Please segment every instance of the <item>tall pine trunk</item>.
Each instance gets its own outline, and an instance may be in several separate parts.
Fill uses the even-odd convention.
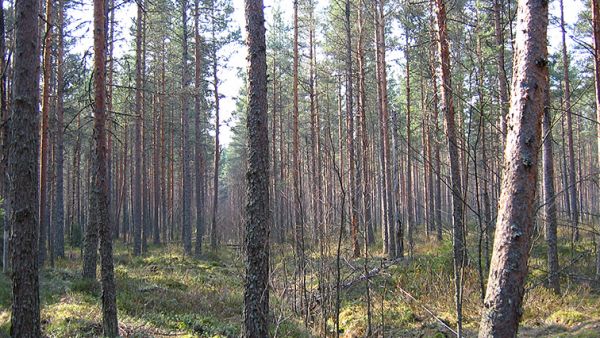
[[[569,60],[567,52],[566,39],[566,31],[564,19],[564,11],[563,0],[560,0],[561,15],[560,19],[562,38],[562,58],[563,72],[564,94],[564,104],[566,120],[567,134],[567,154],[568,162],[567,173],[568,181],[567,191],[569,198],[569,203],[571,212],[570,216],[572,224],[572,241],[579,241],[579,231],[578,226],[579,218],[578,199],[576,175],[573,134],[573,128],[571,102],[570,76],[569,73]]]
[[[538,163],[538,153],[544,104],[544,94],[548,79],[547,42],[548,2],[544,0],[519,0],[518,7],[514,59],[514,67],[506,146],[504,157],[504,170],[492,260],[480,328],[479,337],[516,337],[519,321],[523,312],[522,303],[524,292],[524,284],[528,269],[528,262],[532,231],[533,233]]]
[[[204,232],[204,206],[205,166],[204,149],[201,125],[201,74],[201,38],[199,30],[199,15],[200,7],[199,0],[195,0],[195,90],[194,96],[195,102],[194,108],[195,122],[195,150],[196,180],[195,184],[196,200],[196,233],[195,256],[200,257],[202,250],[202,243]]]
[[[134,153],[135,161],[134,165],[133,190],[133,237],[134,247],[133,252],[135,256],[140,255],[142,250],[142,183],[141,179],[142,175],[142,150],[141,146],[142,140],[142,74],[142,35],[143,5],[141,0],[137,5],[136,36],[136,77],[135,82],[136,86],[135,101],[135,136]]]
[[[182,1],[182,23],[183,27],[181,71],[182,71],[181,84],[181,103],[182,107],[181,111],[182,141],[182,188],[182,239],[184,251],[186,255],[191,255],[192,251],[191,236],[191,182],[190,167],[189,126],[189,118],[188,95],[187,91],[189,83],[189,79],[188,75],[189,71],[187,65],[189,57],[188,52],[188,37],[187,20],[188,0]]]
[[[594,67],[595,89],[596,116],[597,116],[596,120],[600,121],[600,3],[596,0],[591,0],[592,18],[593,36],[594,58]],[[596,279],[600,281],[600,235],[597,235],[596,241],[597,245],[596,270]],[[596,166],[597,170],[600,169],[600,123],[597,123],[597,152],[598,156]]]
[[[453,100],[453,93],[450,68],[450,54],[448,41],[447,22],[445,0],[435,0],[436,5],[435,9],[437,28],[438,56],[441,69],[441,79],[442,83],[441,92],[441,98],[442,108],[444,112],[444,122],[448,152],[448,158],[450,165],[450,175],[452,198],[453,248],[455,298],[457,318],[457,332],[460,337],[462,333],[462,275],[460,271],[467,261],[467,253],[465,243],[463,220],[463,203],[461,181],[461,173],[459,159],[459,150],[458,139],[456,135],[456,129],[455,112]]]
[[[39,133],[35,132],[39,129],[39,73],[38,22],[39,0],[21,0],[15,3],[15,49],[12,112],[9,122],[8,153],[8,175],[12,178],[9,182],[9,219],[13,229],[11,238],[12,282],[12,297],[11,336],[36,338],[42,336],[40,325],[40,307],[38,265],[39,197]]]
[[[93,181],[90,202],[90,209],[96,208],[96,219],[90,218],[90,223],[96,222],[100,241],[101,275],[102,294],[103,332],[105,337],[117,337],[119,334],[118,330],[116,300],[116,290],[112,246],[112,226],[110,222],[109,205],[108,165],[106,127],[106,83],[105,74],[106,52],[105,0],[94,0],[94,121],[93,134],[94,140]]]
[[[269,233],[271,222],[269,199],[269,150],[267,104],[267,74],[264,17],[262,0],[245,0],[247,31],[247,43],[249,51],[248,86],[248,111],[247,122],[248,144],[248,167],[246,176],[248,189],[245,221],[246,225],[246,273],[244,297],[244,316],[243,337],[269,337]]]

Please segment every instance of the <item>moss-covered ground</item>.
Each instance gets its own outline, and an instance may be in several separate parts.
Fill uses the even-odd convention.
[[[131,337],[236,337],[240,335],[243,300],[243,256],[236,248],[226,247],[215,252],[208,251],[201,259],[183,257],[181,248],[174,245],[151,247],[144,257],[133,257],[130,248],[118,243],[115,248],[115,264],[118,293],[117,299],[121,335]],[[340,259],[340,284],[344,285],[340,294],[340,335],[346,337],[364,337],[370,327],[372,336],[401,337],[450,337],[456,324],[454,308],[454,290],[450,241],[439,243],[418,237],[413,258],[390,262],[382,258],[377,247],[371,248],[369,259]],[[591,278],[594,255],[592,242],[584,240],[572,248],[567,245],[561,248],[561,266],[566,267],[561,273],[562,295],[556,295],[545,287],[545,246],[539,237],[532,252],[520,337],[600,337],[600,294],[598,286]],[[335,331],[336,276],[335,244],[325,248],[313,247],[307,258],[306,280],[307,293],[303,295],[295,277],[293,250],[291,245],[274,244],[272,249],[271,336],[292,337],[333,336]],[[79,248],[69,248],[66,258],[57,260],[54,268],[45,268],[41,273],[42,326],[47,337],[101,337],[100,283],[83,280],[80,276],[81,264]],[[481,304],[481,290],[477,265],[477,249],[470,248],[470,264],[463,272],[464,327],[467,336],[476,335]],[[10,282],[6,276],[0,274],[0,337],[8,336],[10,319]],[[359,277],[365,272],[382,267],[369,280],[368,299],[365,279]],[[349,248],[342,246],[343,256],[348,257]],[[303,304],[308,304],[308,313],[302,311]]]

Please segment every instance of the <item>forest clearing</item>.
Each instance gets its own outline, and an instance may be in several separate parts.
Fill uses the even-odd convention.
[[[0,214],[1,218],[0,337],[458,337],[600,337],[600,0],[192,0],[0,0]]]

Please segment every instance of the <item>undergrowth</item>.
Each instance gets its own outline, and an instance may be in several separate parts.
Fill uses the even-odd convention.
[[[243,255],[229,248],[207,253],[202,259],[184,258],[180,248],[171,245],[159,247],[151,246],[148,253],[141,257],[133,257],[128,247],[118,243],[115,247],[115,273],[117,285],[117,301],[121,335],[135,337],[236,337],[240,335],[243,304]],[[369,308],[367,304],[366,279],[343,288],[340,297],[339,329],[342,337],[363,337],[369,332],[374,336],[399,337],[438,337],[451,336],[456,324],[452,262],[452,246],[450,240],[438,242],[417,236],[414,257],[392,262],[384,259],[377,247],[371,248],[369,259],[341,259],[340,283],[344,284],[360,277],[367,270],[380,269],[369,280]],[[561,246],[561,267],[566,267],[561,274],[562,295],[556,295],[545,287],[545,244],[538,238],[531,255],[521,332],[522,336],[598,337],[600,318],[600,298],[597,285],[572,276],[591,276],[589,257],[573,260],[595,247],[591,241],[577,243],[572,255],[569,243]],[[312,247],[307,255],[306,285],[310,293],[311,312],[306,314],[299,310],[302,301],[294,296],[295,258],[290,244],[275,244],[272,249],[271,336],[288,337],[335,336],[335,245],[323,248],[324,256],[320,262],[320,247]],[[69,248],[65,259],[57,259],[55,267],[43,269],[40,276],[43,330],[48,337],[96,337],[101,335],[100,283],[81,278],[79,249]],[[469,247],[470,263],[463,271],[463,305],[464,327],[467,335],[476,335],[482,299],[477,262],[477,248]],[[0,337],[8,336],[10,321],[10,280],[4,275],[0,275]],[[325,301],[316,294],[326,286],[329,293]],[[343,256],[349,257],[350,248],[342,245]]]

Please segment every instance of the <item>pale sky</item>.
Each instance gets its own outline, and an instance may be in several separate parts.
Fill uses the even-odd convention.
[[[220,89],[224,97],[221,102],[221,114],[222,118],[221,125],[221,141],[224,146],[228,146],[232,136],[230,127],[227,123],[230,119],[232,113],[235,109],[235,99],[241,87],[245,85],[244,81],[237,75],[237,68],[246,68],[246,48],[242,45],[231,49],[233,53],[229,61],[230,67],[220,72],[220,77],[223,82]],[[119,31],[123,33],[125,40],[116,46],[115,53],[117,58],[127,52],[133,38],[129,30],[137,13],[134,5],[131,3],[120,8],[116,13]],[[70,12],[77,19],[72,23],[73,27],[83,21],[89,23],[76,33],[84,37],[75,49],[76,52],[82,53],[87,49],[91,50],[92,38],[91,22],[92,18],[92,2],[85,4],[81,10]],[[587,0],[584,4],[583,0],[565,0],[565,21],[569,24],[573,24],[577,19],[579,13],[585,6],[589,6]],[[284,18],[288,18],[291,23],[293,1],[264,0],[267,25],[272,21],[273,3],[279,3],[284,13]],[[245,41],[245,31],[244,0],[233,0],[234,10],[233,24],[237,25],[242,33],[243,41]],[[549,28],[549,39],[551,51],[555,51],[560,46],[560,29],[552,24]],[[387,53],[389,67],[399,67],[395,59],[401,57],[401,53]],[[557,16],[560,14],[557,0],[551,1],[550,10],[551,15]],[[321,0],[317,10],[327,7],[330,0]],[[395,73],[393,68],[391,74]]]

